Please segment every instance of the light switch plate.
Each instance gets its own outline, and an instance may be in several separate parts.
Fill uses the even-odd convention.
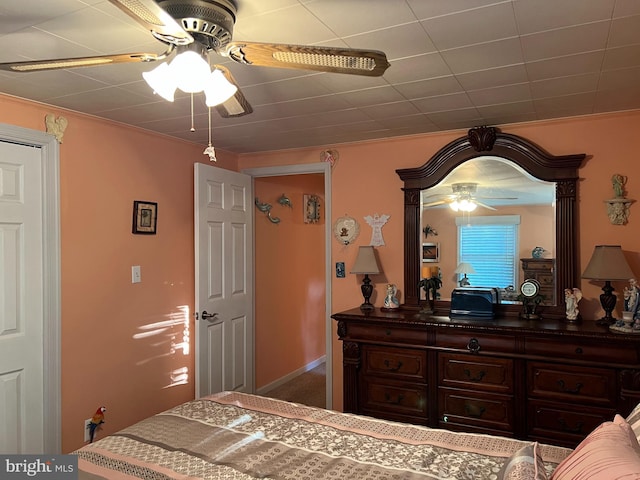
[[[141,281],[141,267],[139,266],[132,266],[132,283],[140,283]]]

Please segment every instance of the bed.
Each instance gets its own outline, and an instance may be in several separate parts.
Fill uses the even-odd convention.
[[[582,445],[574,451],[566,448],[481,434],[460,433],[388,421],[316,408],[250,394],[224,392],[188,402],[151,417],[77,450],[80,479],[90,480],[111,479],[247,479],[262,478],[302,480],[345,479],[468,479],[479,480],[556,478],[558,464],[570,462]],[[617,457],[624,449],[617,437],[614,441]],[[633,410],[636,416],[640,425],[640,410]],[[630,432],[632,427],[622,418]],[[592,452],[585,452],[592,459]]]

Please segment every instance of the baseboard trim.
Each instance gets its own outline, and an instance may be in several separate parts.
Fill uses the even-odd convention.
[[[326,362],[326,355],[319,358],[296,370],[264,386],[257,389],[256,392],[259,395],[263,395],[280,386],[292,380],[298,376],[317,367],[319,365]]]

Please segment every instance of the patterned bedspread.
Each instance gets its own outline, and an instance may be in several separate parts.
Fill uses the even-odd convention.
[[[505,459],[528,442],[486,435],[462,433],[386,421],[305,406],[258,396],[232,392],[225,392],[188,402],[142,421],[117,433],[90,444],[75,452],[79,457],[80,479],[214,479],[245,479],[262,478],[300,480],[345,479],[495,479]],[[541,451],[548,473],[571,452],[567,448],[542,445]]]

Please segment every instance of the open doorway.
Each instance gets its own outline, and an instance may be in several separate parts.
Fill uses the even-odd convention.
[[[283,167],[273,167],[243,171],[254,178],[254,197],[259,205],[271,204],[269,212],[254,208],[255,280],[256,299],[255,308],[255,337],[256,393],[301,403],[331,408],[331,342],[329,250],[330,220],[330,172],[326,163]],[[320,201],[320,220],[305,222],[305,196],[317,195]]]

